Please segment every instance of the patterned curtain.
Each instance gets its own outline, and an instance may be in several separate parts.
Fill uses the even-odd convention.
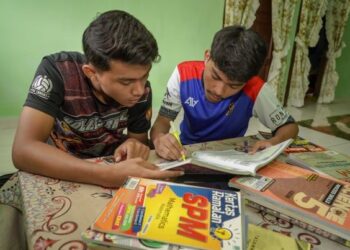
[[[338,73],[336,71],[336,58],[341,57],[342,48],[346,46],[342,38],[343,38],[344,28],[348,18],[350,7],[350,0],[330,0],[328,6],[326,16],[326,34],[328,42],[327,61],[321,85],[320,95],[318,99],[318,103],[329,103],[334,100],[335,90],[337,84],[339,79]]]
[[[256,17],[255,15],[256,11],[260,5],[259,0],[226,0],[225,3],[224,27],[232,25],[241,25],[247,27],[245,28],[250,28],[253,24]]]
[[[309,47],[315,47],[319,39],[319,33],[322,26],[322,18],[325,14],[328,0],[303,0],[299,22],[299,29],[295,39],[296,45],[293,69],[290,84],[288,104],[298,107],[302,107],[304,104],[304,98],[309,86],[308,76],[311,68],[311,64],[308,56],[309,52]]]
[[[284,95],[284,87],[282,83],[283,79],[284,71],[286,70],[287,62],[287,56],[291,46],[289,42],[289,35],[291,31],[292,21],[297,2],[299,0],[286,0],[282,1],[278,0],[272,0],[272,33],[274,48],[272,55],[273,56],[268,77],[268,81],[275,90],[277,96],[280,101],[283,101]]]

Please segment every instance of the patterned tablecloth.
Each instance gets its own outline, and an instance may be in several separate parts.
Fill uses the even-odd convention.
[[[87,249],[86,245],[81,239],[81,232],[88,228],[113,195],[115,190],[97,186],[63,181],[23,172],[17,172],[0,190],[0,203],[9,205],[16,208],[23,213],[28,247],[30,249]],[[317,235],[257,210],[248,207],[244,210],[250,222],[275,231],[281,232],[287,235],[310,242],[314,245],[314,249],[350,249]]]
[[[96,186],[63,181],[23,172],[18,172],[2,188],[0,192],[0,202],[4,204],[8,204],[15,207],[24,213],[28,249],[87,249],[86,245],[81,239],[80,234],[90,225],[113,195],[114,190],[104,188]]]

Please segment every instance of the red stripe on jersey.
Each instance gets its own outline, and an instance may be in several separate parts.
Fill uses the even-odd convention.
[[[243,89],[243,92],[255,102],[256,99],[260,91],[260,90],[264,84],[264,82],[260,77],[256,76],[254,76],[247,82]]]
[[[204,61],[186,61],[186,62],[179,63],[177,67],[179,72],[180,78],[180,82],[182,83],[192,79],[201,79],[204,70],[205,64],[204,66]]]

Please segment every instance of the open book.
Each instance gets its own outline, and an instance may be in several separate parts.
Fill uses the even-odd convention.
[[[292,141],[294,140],[290,139],[275,145],[267,148],[263,150],[259,151],[254,154],[250,154],[246,152],[235,150],[237,149],[219,150],[216,151],[212,150],[208,150],[202,151],[200,150],[192,152],[191,157],[190,157],[183,161],[166,161],[156,164],[160,169],[165,170],[188,164],[190,163],[196,165],[232,174],[249,175],[255,175],[257,170],[262,167],[266,165],[279,156],[284,150]]]

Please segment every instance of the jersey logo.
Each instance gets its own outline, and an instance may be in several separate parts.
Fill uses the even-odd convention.
[[[231,115],[233,111],[235,106],[233,102],[233,100],[229,105],[228,109],[225,115],[227,116]]]
[[[45,75],[38,75],[34,80],[32,84],[30,89],[30,93],[41,97],[45,99],[48,99],[50,95],[50,93],[53,87],[52,81]]]
[[[189,105],[190,107],[194,108],[195,106],[198,102],[198,100],[196,100],[192,97],[189,97],[185,102],[185,104]]]

